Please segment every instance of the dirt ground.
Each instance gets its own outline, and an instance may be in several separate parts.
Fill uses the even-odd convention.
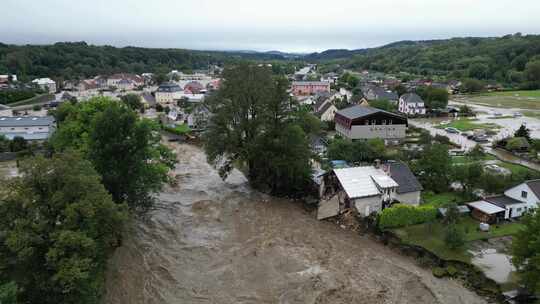
[[[122,247],[117,250],[111,260],[107,276],[105,303],[279,303],[287,304],[306,303],[485,303],[483,300],[454,281],[434,278],[429,271],[416,266],[412,259],[402,256],[368,237],[343,230],[333,223],[319,221],[297,204],[263,195],[250,189],[240,172],[234,172],[225,183],[206,162],[205,154],[197,147],[181,144],[175,146],[180,160],[174,173],[178,176],[178,185],[161,193],[156,208],[144,219],[134,221]]]

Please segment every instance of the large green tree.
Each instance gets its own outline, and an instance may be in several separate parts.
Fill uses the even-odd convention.
[[[160,189],[163,183],[167,181],[167,171],[174,167],[175,158],[172,152],[160,142],[159,127],[156,123],[147,119],[140,119],[134,111],[124,104],[105,98],[98,98],[75,105],[68,105],[66,109],[60,109],[58,113],[64,113],[60,123],[60,127],[52,139],[53,147],[58,151],[73,149],[80,150],[92,163],[98,172],[102,175],[105,188],[112,194],[114,201],[119,203],[126,202],[132,209],[145,210],[153,203],[152,195]]]
[[[271,191],[272,193],[293,195],[304,189],[310,175],[310,152],[306,134],[302,128],[313,129],[309,124],[297,125],[301,120],[291,107],[291,102],[287,93],[288,83],[283,77],[273,77],[269,68],[244,63],[227,69],[223,73],[224,81],[219,91],[207,102],[213,114],[205,138],[205,148],[210,162],[218,167],[221,175],[225,178],[232,169],[235,163],[242,164],[246,169],[249,180],[257,187]]]
[[[414,168],[416,173],[425,189],[439,193],[447,190],[449,186],[452,169],[452,163],[448,152],[449,150],[447,145],[435,143],[427,145],[422,152],[419,160],[415,164]]]
[[[385,145],[383,139],[370,139],[366,141],[352,141],[344,139],[334,139],[329,144],[327,151],[327,157],[331,160],[344,160],[350,163],[359,163],[372,162],[376,159],[386,159],[387,157],[385,153]]]
[[[513,256],[512,261],[516,267],[519,274],[520,279],[529,290],[536,293],[540,293],[540,212],[536,212],[533,214],[526,215],[522,220],[524,228],[521,230],[514,236],[512,244],[512,252]]]
[[[107,256],[120,240],[124,224],[127,219],[127,207],[122,204],[115,204],[101,183],[101,178],[93,168],[91,163],[74,154],[57,154],[51,159],[38,157],[24,161],[20,169],[21,176],[4,182],[0,195],[0,227],[2,243],[0,247],[0,256],[2,260],[0,275],[3,280],[11,281],[8,295],[16,291],[20,303],[98,303],[103,285],[103,272]]]

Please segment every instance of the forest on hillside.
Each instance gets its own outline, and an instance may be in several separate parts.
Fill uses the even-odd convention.
[[[119,48],[110,46],[98,46],[90,45],[84,42],[63,42],[50,45],[24,45],[24,46],[0,44],[0,74],[14,73],[23,81],[38,77],[50,77],[56,79],[68,79],[85,78],[103,74],[108,75],[121,72],[138,73],[150,72],[157,73],[165,73],[175,69],[185,71],[200,69],[206,69],[211,65],[221,65],[242,60],[255,60],[266,61],[285,60],[283,55],[268,53],[200,51],[180,49],[161,49],[130,47]]]
[[[404,41],[390,44],[382,47],[345,52],[338,50],[309,55],[305,59],[319,62],[328,69],[336,68],[361,69],[373,70],[388,73],[406,72],[417,75],[434,76],[444,76],[457,79],[472,78],[483,80],[491,80],[503,83],[518,83],[525,87],[530,86],[536,87],[540,86],[540,35],[522,35],[518,33],[497,38],[457,38],[442,40],[418,41]]]
[[[540,35],[522,35],[518,33],[496,38],[456,38],[441,40],[395,42],[378,48],[354,50],[330,50],[301,57],[289,58],[286,53],[272,52],[239,52],[199,51],[180,49],[158,49],[131,47],[94,46],[83,42],[67,42],[50,45],[27,45],[23,46],[0,44],[0,74],[14,73],[23,81],[38,77],[50,77],[57,80],[85,78],[103,74],[108,75],[119,72],[142,73],[146,72],[165,73],[173,69],[189,72],[198,69],[205,69],[212,65],[224,65],[245,60],[272,63],[272,68],[276,74],[291,73],[308,62],[318,63],[322,72],[347,69],[358,70],[365,69],[389,73],[407,73],[429,77],[441,76],[451,79],[463,79],[470,78],[507,84],[525,89],[540,88]]]

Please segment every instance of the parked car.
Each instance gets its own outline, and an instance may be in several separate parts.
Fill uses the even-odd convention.
[[[513,116],[516,117],[522,117],[523,115],[523,114],[519,112],[517,112],[513,113]]]
[[[470,139],[474,136],[474,132],[472,131],[464,131],[466,132],[462,132],[461,135],[468,138],[469,139]]]
[[[495,112],[492,114],[496,117],[502,116],[502,113],[500,112]]]
[[[446,130],[445,131],[449,133],[455,134],[459,134],[460,132],[459,130],[453,127],[448,127],[444,129]]]
[[[477,135],[479,136],[474,136],[473,139],[475,141],[481,143],[489,142],[489,137],[485,135]]]

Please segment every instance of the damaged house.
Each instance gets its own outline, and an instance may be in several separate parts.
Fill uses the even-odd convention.
[[[336,215],[347,209],[353,209],[361,216],[365,217],[378,212],[396,202],[412,205],[419,205],[421,192],[423,188],[414,175],[406,165],[400,162],[393,161],[389,161],[383,164],[379,162],[371,166],[366,166],[335,169],[325,175],[321,182],[321,187],[320,191],[321,197],[319,204],[318,219],[322,219]]]

